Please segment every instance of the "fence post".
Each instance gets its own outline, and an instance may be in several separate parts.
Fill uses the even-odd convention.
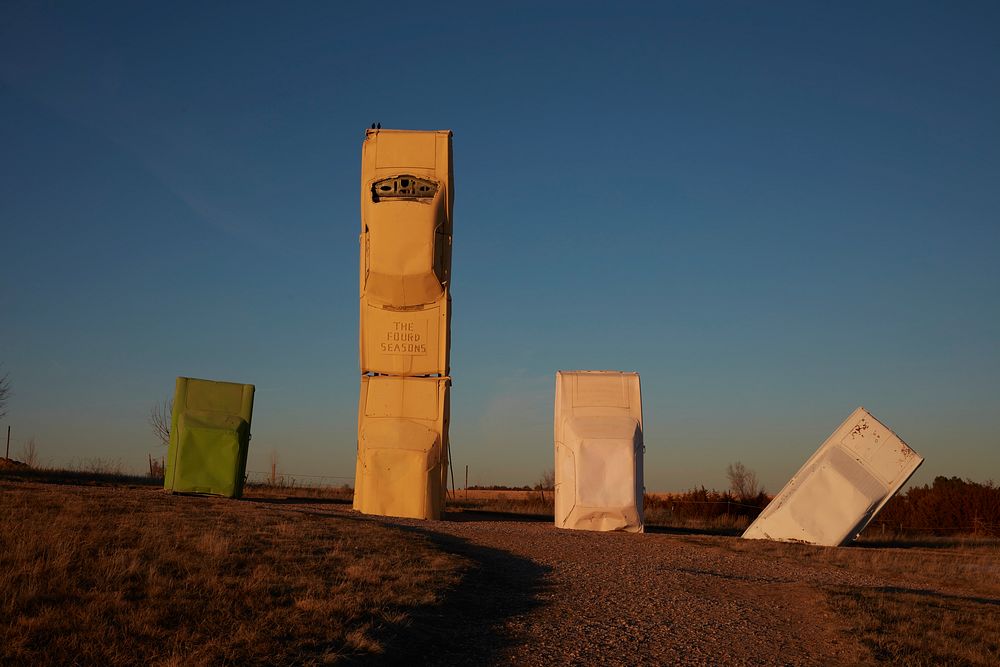
[[[458,499],[455,488],[454,469],[453,465],[453,461],[450,450],[450,442],[449,440],[448,450],[449,466],[451,474],[451,496],[452,500]],[[446,484],[446,492],[447,490],[447,482]]]

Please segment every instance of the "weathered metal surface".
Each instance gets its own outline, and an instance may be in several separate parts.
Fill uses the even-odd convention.
[[[859,406],[807,461],[743,534],[743,538],[798,542],[835,547],[849,543],[862,531],[891,497],[899,490],[924,460],[893,432],[863,408]]]
[[[605,531],[611,530],[643,532],[643,437],[640,383],[638,374],[613,371],[559,371],[556,376],[555,409],[555,526],[563,528]]]
[[[254,385],[179,377],[176,381],[164,483],[164,488],[172,492],[212,494],[236,498],[242,496],[250,435],[250,427],[255,389]]]
[[[418,377],[363,376],[359,406],[358,456],[354,502],[354,508],[368,514],[417,518],[439,518],[443,509],[448,461],[449,378]]]
[[[453,188],[451,131],[371,130],[366,133],[362,157],[360,261],[360,363],[362,376],[359,409],[354,508],[365,513],[431,519],[440,518],[444,499],[448,461],[448,434],[450,319],[450,286]]]
[[[403,376],[448,375],[449,369],[450,272],[451,268],[453,190],[450,131],[369,130],[363,147],[361,189],[360,281],[360,352],[361,372]]]

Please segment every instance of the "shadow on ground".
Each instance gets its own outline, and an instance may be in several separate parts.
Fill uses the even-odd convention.
[[[491,664],[497,661],[501,651],[515,645],[516,640],[505,631],[505,622],[542,604],[539,598],[549,568],[502,550],[475,545],[464,539],[416,526],[396,525],[397,529],[421,535],[442,551],[463,557],[471,563],[456,586],[445,592],[441,600],[434,605],[413,610],[410,622],[405,627],[387,628],[382,637],[387,649],[376,661],[381,664],[453,665],[460,664]]]
[[[533,514],[477,509],[464,509],[446,510],[443,517],[445,521],[454,522],[492,521],[511,522],[528,522],[537,523],[542,522],[553,523],[553,515]]]
[[[346,505],[351,505],[352,501],[348,499],[338,498],[308,497],[298,497],[294,496],[274,497],[252,496],[245,495],[240,499],[245,502],[268,504],[281,505],[317,504]]]
[[[368,516],[332,508],[327,512],[320,509],[289,507],[291,511],[320,520],[371,522],[422,537],[442,552],[459,556],[469,562],[459,582],[444,592],[435,604],[409,610],[407,622],[402,626],[385,626],[374,637],[386,647],[383,654],[347,657],[347,661],[359,664],[478,665],[497,663],[502,651],[517,645],[518,640],[506,631],[506,622],[543,604],[539,596],[546,588],[546,578],[550,568],[503,550],[481,546],[462,538],[439,532],[430,527],[401,523],[392,518]],[[515,515],[517,520],[525,520],[524,515]],[[288,504],[293,505],[297,499],[289,498]],[[455,520],[449,514],[445,520]]]
[[[654,525],[646,524],[644,530],[649,533],[680,535],[701,535],[716,536],[739,537],[743,532],[743,530],[734,528],[700,528],[678,527]]]

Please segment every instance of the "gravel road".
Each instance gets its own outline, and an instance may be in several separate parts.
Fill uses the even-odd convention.
[[[820,586],[878,585],[864,574],[822,563],[778,564],[764,553],[738,552],[726,547],[737,538],[650,532],[645,534],[604,533],[558,530],[548,522],[527,520],[469,520],[466,514],[454,514],[444,521],[431,522],[396,519],[371,519],[422,534],[443,549],[464,556],[472,563],[463,581],[441,604],[419,613],[411,626],[386,657],[387,661],[430,664],[595,665],[674,664],[697,665],[807,665],[870,663],[869,653],[851,637],[843,622],[828,606]]]

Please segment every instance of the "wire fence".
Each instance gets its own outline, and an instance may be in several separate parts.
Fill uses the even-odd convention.
[[[321,488],[351,486],[355,476],[321,475],[272,471],[246,471],[247,483],[252,484],[275,486],[300,487],[310,487]]]
[[[1000,536],[1000,524],[982,522],[974,519],[968,524],[957,526],[909,526],[892,522],[874,520],[870,523],[866,530],[884,533],[915,533],[932,535],[942,533],[962,533],[978,535]]]
[[[656,502],[673,505],[674,504],[716,505],[725,505],[728,507],[737,507],[746,508],[759,512],[764,509],[757,505],[722,499],[718,500],[699,500],[667,499],[656,499]]]

